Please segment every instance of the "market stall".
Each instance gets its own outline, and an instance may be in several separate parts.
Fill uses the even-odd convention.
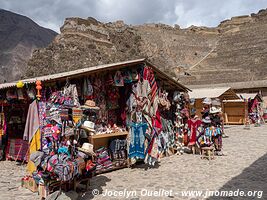
[[[144,59],[124,62],[87,68],[79,70],[23,80],[26,89],[34,86],[37,90],[36,99],[29,104],[23,139],[27,139],[30,144],[29,148],[30,160],[28,164],[28,171],[44,193],[48,193],[57,187],[71,187],[81,180],[89,178],[93,175],[133,165],[140,160],[153,167],[160,157],[169,155],[173,149],[179,145],[177,141],[178,137],[184,134],[186,122],[189,116],[187,88],[169,77]],[[0,89],[16,90],[14,83],[0,84]]]
[[[238,95],[240,99],[232,100],[224,100],[223,103],[224,112],[228,115],[225,115],[225,123],[228,124],[239,124],[256,123],[260,123],[264,121],[262,118],[263,114],[263,107],[262,103],[263,101],[261,95],[258,93],[239,93],[236,95]]]
[[[248,103],[246,100],[242,99],[238,99],[236,100],[224,100],[223,103],[224,112],[226,113],[225,116],[225,124],[232,125],[237,125],[246,124],[246,122],[248,118]]]
[[[190,139],[189,146],[192,150],[194,154],[197,148],[202,155],[201,158],[207,157],[209,159],[214,158],[215,154],[220,156],[223,155],[222,148],[222,139],[224,132],[224,122],[222,114],[222,110],[221,103],[220,99],[215,99],[205,98],[202,102],[203,107],[199,116],[196,113],[196,109],[192,108],[191,111],[191,117],[188,121],[188,126],[189,130],[188,132]],[[205,155],[207,151],[208,156]],[[193,102],[191,99],[191,105]]]
[[[189,92],[190,100],[190,109],[191,117],[188,124],[189,130],[190,140],[189,145],[194,153],[194,151],[196,148],[200,150],[209,151],[215,152],[216,155],[223,155],[222,150],[222,137],[224,134],[224,126],[225,120],[228,120],[228,111],[230,110],[225,109],[223,102],[226,100],[230,100],[239,99],[237,95],[231,88],[227,87],[222,87],[220,88],[200,88],[192,89],[192,92]]]
[[[192,89],[192,92],[189,92],[189,94],[191,101],[190,108],[194,110],[196,113],[196,114],[200,116],[203,108],[203,100],[206,98],[211,98],[209,99],[214,100],[218,99],[220,103],[220,107],[222,108],[222,113],[223,111],[224,116],[223,116],[225,120],[229,119],[228,114],[225,110],[224,107],[223,101],[227,100],[237,100],[241,98],[229,87],[219,87],[217,88],[200,88]]]
[[[264,110],[263,99],[260,93],[240,93],[239,95],[241,99],[243,99],[246,103],[247,101],[247,110],[250,121],[252,123],[256,125],[261,125],[259,124],[264,123],[263,114],[264,116]]]
[[[1,151],[0,155],[1,159],[6,159],[20,161],[27,161],[27,151],[29,146],[27,142],[23,140],[23,135],[29,104],[34,96],[30,94],[29,89],[27,93],[19,87],[20,85],[13,90],[0,90],[0,98],[1,114],[0,112],[1,120],[0,147]]]

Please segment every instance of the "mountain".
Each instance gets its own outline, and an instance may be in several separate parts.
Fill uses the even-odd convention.
[[[25,68],[30,57],[33,51],[38,48],[42,48],[47,46],[53,39],[57,34],[57,33],[51,30],[44,28],[40,26],[30,19],[26,17],[6,10],[0,9],[0,73],[0,78],[1,82],[8,82],[20,79],[25,73]]]
[[[178,25],[172,26],[161,24],[128,25],[121,21],[110,23],[102,23],[91,17],[86,19],[76,18],[67,18],[61,28],[61,32],[48,47],[35,51],[27,66],[26,75],[28,77],[49,74],[115,62],[129,60],[137,58],[145,57],[166,72],[183,83],[192,85],[197,84],[207,84],[244,81],[251,80],[262,80],[267,79],[267,10],[261,10],[257,14],[235,17],[221,22],[218,26],[213,28],[192,26],[183,30]]]

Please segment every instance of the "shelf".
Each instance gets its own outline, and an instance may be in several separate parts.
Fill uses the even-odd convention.
[[[101,134],[89,136],[92,138],[90,139],[96,139],[105,138],[112,137],[123,136],[127,136],[128,134],[128,132],[126,131],[122,132],[118,132],[107,134]]]

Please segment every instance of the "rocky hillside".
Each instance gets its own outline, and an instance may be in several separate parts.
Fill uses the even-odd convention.
[[[11,81],[20,79],[25,73],[25,68],[30,57],[34,49],[39,48],[45,47],[53,40],[57,33],[51,30],[41,27],[34,22],[30,19],[24,16],[20,15],[4,10],[0,9],[0,82]]]
[[[173,27],[162,24],[149,24],[132,26],[119,21],[112,23],[102,23],[92,18],[85,19],[77,18],[67,18],[64,24],[61,28],[61,32],[48,47],[37,50],[33,53],[32,59],[28,63],[27,72],[26,76],[34,76],[48,74],[109,63],[120,61],[131,60],[136,58],[145,57],[174,77],[186,84],[199,84],[231,82],[251,80],[267,79],[267,34],[267,10],[261,10],[259,13],[246,16],[234,17],[232,19],[221,22],[219,26],[214,28],[200,27],[190,27],[186,29],[181,29],[177,24]]]

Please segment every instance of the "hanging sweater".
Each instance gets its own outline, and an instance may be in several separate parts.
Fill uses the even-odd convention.
[[[38,112],[37,103],[35,99],[29,106],[27,117],[26,123],[25,125],[24,134],[23,136],[24,140],[28,140],[29,142],[33,139],[32,138],[39,128],[39,121]]]

